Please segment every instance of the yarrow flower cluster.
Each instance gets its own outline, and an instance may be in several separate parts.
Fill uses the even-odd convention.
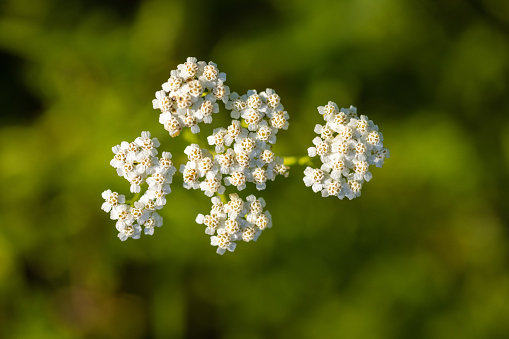
[[[212,206],[208,215],[198,214],[196,222],[205,226],[205,233],[210,236],[210,244],[217,247],[217,253],[234,252],[237,241],[254,242],[265,229],[272,227],[272,219],[263,198],[250,195],[244,200],[236,193],[229,193],[229,201],[225,196],[227,188],[241,192],[251,183],[259,191],[264,190],[268,183],[280,175],[287,177],[289,168],[285,164],[285,160],[274,153],[272,147],[277,141],[277,132],[288,129],[290,116],[284,109],[278,94],[271,88],[259,93],[250,89],[244,96],[232,91],[225,85],[226,75],[219,71],[215,63],[201,61],[189,56],[186,61],[170,72],[170,77],[155,94],[152,108],[160,110],[159,121],[171,137],[178,137],[186,126],[195,134],[200,132],[199,123],[212,124],[212,114],[218,113],[221,106],[228,111],[232,120],[228,126],[216,128],[206,139],[210,150],[195,142],[196,136],[184,151],[188,161],[179,167],[185,189],[200,189],[206,196],[211,197]],[[327,123],[314,127],[319,136],[312,140],[314,145],[307,150],[310,157],[319,157],[322,163],[320,168],[306,167],[304,183],[323,196],[334,196],[352,199],[359,196],[363,183],[372,177],[369,166],[381,167],[389,152],[382,144],[383,138],[376,125],[365,116],[358,117],[355,107],[338,109],[336,103],[331,102],[317,109]],[[112,148],[114,156],[110,163],[117,173],[128,181],[133,198],[127,201],[125,196],[108,189],[101,194],[104,200],[102,207],[116,223],[119,238],[123,241],[129,238],[138,239],[143,231],[148,235],[153,235],[155,227],[163,226],[162,217],[156,212],[167,203],[166,197],[171,191],[170,185],[177,170],[173,165],[171,152],[164,152],[158,157],[159,139],[151,137],[151,132],[145,131],[132,142],[123,142]],[[185,139],[191,135],[184,133]]]
[[[184,127],[189,127],[193,133],[197,133],[201,130],[198,125],[201,121],[208,124],[212,123],[212,113],[219,113],[219,107],[216,101],[221,101],[224,103],[228,102],[229,88],[224,85],[226,78],[225,73],[220,73],[215,63],[211,62],[207,63],[202,61],[197,62],[197,58],[189,57],[184,64],[180,64],[176,70],[172,70],[168,81],[162,84],[162,90],[156,92],[156,98],[152,101],[154,109],[160,109],[161,113],[159,117],[159,121],[169,133],[173,137],[178,136]]]
[[[233,120],[227,128],[216,128],[211,135],[207,137],[208,144],[215,147],[215,155],[195,144],[188,146],[184,152],[188,157],[188,162],[179,168],[184,177],[184,187],[188,189],[201,189],[208,196],[213,196],[216,192],[222,194],[227,186],[235,186],[237,190],[241,191],[246,188],[246,184],[250,182],[256,185],[257,190],[265,190],[267,180],[274,180],[277,175],[288,176],[288,167],[284,165],[283,158],[276,156],[272,150],[272,146],[276,141],[276,134],[281,129],[287,129],[289,116],[280,102],[279,96],[271,88],[259,94],[253,90],[241,97],[236,93],[232,93],[225,107],[232,110],[231,116],[235,119],[242,118],[242,122],[238,120]],[[246,127],[242,127],[243,122]]]
[[[198,214],[195,222],[206,226],[205,233],[211,236],[211,246],[217,246],[217,254],[223,254],[227,251],[233,252],[236,247],[236,241],[241,240],[245,242],[256,241],[264,229],[272,227],[272,220],[271,215],[268,211],[264,211],[265,203],[264,198],[257,198],[253,195],[249,195],[245,201],[236,194],[230,194],[230,199],[227,203],[223,203],[219,197],[213,197],[211,210],[208,215]]]
[[[312,157],[319,156],[322,163],[320,168],[307,167],[304,172],[305,176],[303,180],[306,186],[311,186],[314,192],[321,192],[323,197],[335,196],[341,199],[345,197],[352,199],[361,195],[361,189],[364,182],[371,180],[372,176],[368,166],[374,165],[381,168],[385,158],[389,156],[389,150],[383,146],[383,137],[378,128],[367,116],[362,115],[358,117],[356,107],[338,109],[335,103],[330,101],[327,105],[318,107],[318,111],[326,121],[325,125],[316,125],[314,130],[319,136],[313,139],[314,147],[308,148],[308,155]]]
[[[171,160],[172,156],[170,152],[164,152],[160,158],[157,157],[157,148],[160,144],[157,138],[151,138],[150,132],[145,131],[133,142],[129,143],[124,141],[119,145],[114,146],[112,150],[115,155],[109,164],[116,169],[119,176],[123,176],[130,184],[131,193],[140,193],[142,184],[147,184],[148,188],[139,200],[126,205],[124,196],[110,190],[103,191],[102,196],[105,201],[102,206],[103,211],[110,213],[111,219],[117,220],[116,227],[119,232],[118,237],[123,241],[130,237],[137,240],[140,236],[143,225],[145,234],[150,235],[154,234],[154,227],[162,226],[162,218],[156,211],[166,204],[165,196],[171,192],[170,185],[176,170]]]
[[[219,103],[230,112],[232,119],[230,126],[217,128],[207,138],[208,144],[214,148],[210,151],[196,143],[189,145],[184,151],[188,162],[180,165],[184,188],[201,190],[212,199],[212,211],[208,216],[199,215],[196,221],[207,225],[206,233],[212,236],[211,244],[218,247],[218,253],[223,254],[225,250],[233,251],[236,241],[241,239],[247,242],[257,239],[261,231],[272,226],[271,214],[264,210],[265,201],[252,195],[243,200],[236,193],[230,194],[230,201],[224,205],[221,201],[228,185],[241,192],[248,183],[253,183],[258,190],[265,190],[267,181],[275,179],[277,175],[288,176],[288,168],[281,157],[276,156],[271,147],[276,141],[276,134],[281,129],[287,129],[289,116],[281,103],[280,97],[271,88],[259,93],[253,89],[243,96],[230,92],[229,87],[225,85],[226,75],[218,70],[217,65],[212,62],[207,63],[191,57],[170,72],[168,81],[162,84],[162,89],[156,92],[152,108],[160,110],[159,121],[173,138],[179,136],[185,126],[193,133],[200,133],[199,123],[212,124],[212,115],[219,112]],[[102,207],[115,220],[120,239],[139,238],[143,226],[146,234],[153,234],[153,226],[162,226],[162,218],[155,212],[166,204],[165,196],[171,192],[170,185],[176,171],[169,152],[163,152],[162,158],[157,158],[157,148],[160,144],[157,138],[151,138],[150,132],[145,132],[132,143],[123,142],[113,148],[114,157],[111,164],[120,176],[124,176],[130,183],[130,192],[140,196],[142,187],[149,186],[139,200],[132,199],[127,202],[124,196],[110,190],[103,192],[104,203]]]

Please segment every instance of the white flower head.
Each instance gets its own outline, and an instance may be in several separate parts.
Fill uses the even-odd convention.
[[[304,172],[305,176],[303,180],[306,186],[311,186],[314,192],[317,192],[322,190],[324,181],[325,181],[326,177],[326,173],[323,168],[317,169],[318,168],[307,167]]]
[[[205,177],[209,172],[216,173],[214,172],[219,172],[215,163],[214,162],[212,155],[209,154],[207,150],[203,149],[203,157],[199,160],[197,161],[198,169],[198,173],[200,178]]]
[[[126,175],[126,179],[131,183],[130,189],[131,193],[140,193],[141,188],[141,184],[145,183],[145,179],[143,175],[139,173],[135,172],[130,172]]]
[[[259,129],[259,124],[262,120],[264,116],[264,113],[257,110],[257,109],[250,107],[248,107],[242,112],[241,116],[248,125],[248,129],[251,131],[255,131]]]
[[[165,82],[162,86],[164,92],[170,93],[170,94],[178,91],[184,82],[184,80],[179,74],[181,73],[177,70],[172,70],[170,73],[170,77],[167,82]]]
[[[202,150],[198,144],[191,144],[185,148],[184,153],[188,156],[188,160],[191,161],[198,161],[202,159],[203,158],[203,154]]]
[[[131,208],[129,205],[125,204],[118,204],[112,208],[110,215],[111,220],[117,220],[116,225],[117,230],[119,230],[125,226],[126,225],[132,225],[134,218],[132,214],[130,212]]]
[[[213,236],[210,238],[210,242],[212,246],[217,246],[218,248],[216,252],[221,255],[225,253],[227,249],[230,253],[234,251],[236,247],[236,243],[232,241],[232,236],[225,231],[224,232],[218,233],[218,235],[217,236]]]
[[[113,159],[110,161],[110,165],[115,168],[117,169],[123,167],[123,166],[127,159],[127,150],[129,145],[130,144],[124,141],[119,145],[112,147],[112,151],[115,155]]]
[[[220,153],[224,152],[225,148],[225,142],[226,130],[223,128],[217,128],[213,130],[213,134],[207,137],[207,141],[209,145],[215,145],[215,151],[216,153]]]
[[[102,204],[101,209],[109,213],[113,207],[117,206],[118,204],[122,204],[125,202],[125,198],[123,195],[119,195],[117,192],[113,192],[109,189],[105,191],[102,194],[103,199],[106,201]]]
[[[154,202],[156,207],[163,206],[166,204],[166,195],[170,193],[171,193],[171,189],[169,185],[163,185],[161,186],[150,186],[146,192],[148,200],[149,199],[154,199]]]
[[[225,143],[228,147],[229,146],[241,135],[242,131],[241,122],[237,120],[232,120],[231,124],[227,127],[227,132],[225,136]]]
[[[259,190],[264,190],[266,187],[266,183],[270,176],[269,172],[265,169],[261,167],[257,167],[251,172],[251,176],[253,179],[253,181],[256,185],[256,189]]]
[[[266,143],[273,144],[276,142],[276,134],[278,130],[272,127],[268,124],[266,120],[262,120],[258,125],[258,128],[256,132],[253,137],[256,140],[263,143],[265,145]]]
[[[336,196],[341,199],[345,197],[351,199],[360,196],[363,183],[371,180],[373,176],[368,166],[373,165],[381,167],[385,158],[388,157],[389,152],[382,144],[383,138],[376,125],[364,115],[358,116],[357,110],[354,106],[339,109],[334,102],[330,102],[326,105],[318,107],[318,111],[326,121],[326,125],[316,125],[314,130],[319,136],[313,139],[314,147],[308,148],[308,156],[313,157],[319,155],[322,163],[321,169],[307,167],[304,172],[304,182],[306,186],[311,186],[314,192],[321,192],[322,196]]]
[[[169,152],[163,152],[161,157],[158,160],[158,167],[164,170],[165,170],[168,175],[173,176],[176,171],[176,169],[173,165],[172,158],[172,154]]]
[[[338,108],[338,107],[334,102],[330,101],[329,101],[327,105],[318,107],[318,111],[321,115],[328,116],[335,114],[339,111]]]
[[[244,169],[238,168],[235,170],[229,176],[224,179],[224,181],[227,186],[231,185],[236,186],[237,190],[241,191],[246,188],[246,183],[250,177],[248,171]]]
[[[225,215],[217,214],[212,214],[212,213],[208,215],[198,214],[196,221],[198,224],[202,224],[206,225],[205,234],[212,235],[223,225],[225,219]]]
[[[285,130],[288,129],[289,124],[288,120],[289,116],[287,112],[282,110],[274,113],[270,116],[270,118],[269,122],[272,127],[277,129],[277,130],[281,129]]]
[[[197,59],[193,57],[188,57],[185,63],[184,64],[180,64],[178,65],[178,69],[180,72],[180,76],[184,79],[194,78],[197,74],[199,69],[197,62]]]
[[[221,183],[222,179],[222,175],[220,173],[213,171],[208,171],[205,177],[205,180],[200,183],[200,188],[207,196],[212,197],[215,193],[222,194],[224,193],[225,189],[225,188]]]
[[[219,111],[219,107],[217,103],[213,102],[210,100],[200,100],[202,101],[198,101],[195,105],[195,115],[198,120],[198,121],[202,121],[207,124],[210,124],[212,121],[212,114],[220,112]]]
[[[184,183],[183,184],[184,188],[189,189],[195,189],[199,188],[199,178],[198,165],[196,161],[188,161],[185,165],[181,165],[180,170],[180,171],[183,175],[183,179]]]
[[[211,92],[214,98],[226,104],[228,101],[230,92],[229,87],[224,85],[223,81],[218,81],[215,85]]]
[[[234,171],[235,160],[236,154],[233,149],[228,149],[225,153],[216,155],[214,158],[214,160],[217,164],[219,168],[220,173],[224,174],[228,174]]]
[[[119,231],[119,232],[118,236],[121,241],[124,241],[128,239],[128,238],[139,239],[141,234],[141,228],[140,226],[135,224],[136,225],[125,225],[117,231]]]
[[[222,82],[226,81],[226,74],[224,73],[219,72],[219,71],[216,64],[212,62],[209,62],[208,64],[203,67],[203,71],[201,76],[199,78],[201,82],[208,88],[213,88],[216,81],[222,81]]]
[[[158,91],[155,93],[156,99],[152,99],[153,108],[156,109],[160,109],[162,113],[163,112],[168,112],[172,109],[173,104],[172,100],[167,96],[164,90],[162,91]]]
[[[227,251],[233,252],[236,247],[236,241],[242,241],[247,242],[256,241],[264,229],[272,228],[272,219],[271,215],[268,211],[264,211],[265,203],[264,198],[258,198],[253,195],[248,196],[245,201],[236,194],[229,194],[230,200],[224,205],[218,196],[212,198],[213,205],[210,213],[206,215],[201,213],[196,216],[196,223],[206,225],[205,233],[211,236],[210,240],[211,246],[218,246],[217,253],[222,255]]]
[[[339,199],[343,199],[345,195],[345,185],[343,181],[341,180],[336,180],[332,178],[328,178],[330,179],[326,179],[324,183],[324,187],[321,193],[323,197],[334,196],[338,197]]]
[[[261,108],[263,104],[262,100],[260,96],[257,92],[256,90],[249,90],[247,93],[247,98],[246,102],[247,106],[253,109],[257,110]]]
[[[168,131],[170,136],[173,137],[179,136],[181,132],[183,127],[183,124],[179,118],[171,113],[166,112],[159,115],[159,122],[164,125],[164,129]]]
[[[212,62],[197,61],[195,57],[188,57],[186,62],[177,66],[177,69],[170,72],[171,76],[162,86],[162,91],[156,92],[156,99],[153,100],[153,108],[162,110],[159,121],[169,133],[173,137],[180,135],[182,128],[187,127],[194,133],[200,133],[200,123],[210,124],[212,121],[212,114],[219,112],[219,107],[216,101],[228,102],[230,92],[229,87],[224,84],[226,80],[226,75],[218,70],[217,65]]]
[[[266,204],[264,199],[260,197],[261,198],[256,198],[256,196],[252,195],[251,195],[246,198],[246,200],[248,204],[248,212],[246,218],[247,221],[253,223],[255,222],[259,215],[263,212],[263,208],[264,208]]]
[[[160,227],[163,225],[163,221],[162,217],[156,212],[154,210],[145,221],[143,224],[144,228],[144,233],[147,235],[153,235],[155,226],[156,227]]]
[[[226,108],[227,109],[231,111],[231,118],[234,119],[239,119],[241,115],[241,111],[242,113],[247,107],[247,102],[246,104],[247,96],[248,95],[239,96],[238,93],[234,92],[230,94],[229,99],[225,106]]]
[[[145,205],[143,202],[137,201],[135,202],[134,203],[134,207],[131,208],[130,212],[133,216],[133,219],[139,223],[139,224],[143,224],[149,217],[151,212],[145,209]]]
[[[246,210],[244,201],[240,198],[238,194],[234,193],[229,195],[230,200],[225,206],[225,211],[231,219],[231,217],[236,217],[237,215],[241,215],[246,213]]]
[[[280,97],[276,92],[272,89],[267,88],[265,91],[260,93],[260,97],[261,97],[263,102],[267,105],[268,109],[273,110],[282,110],[283,108]]]
[[[155,156],[157,153],[157,149],[160,145],[160,143],[157,138],[151,138],[151,134],[149,131],[145,131],[141,133],[141,137],[136,138],[135,142],[142,150],[142,152],[146,153],[148,157],[148,155]]]

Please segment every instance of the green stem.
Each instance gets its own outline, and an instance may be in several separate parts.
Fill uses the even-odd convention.
[[[220,194],[216,192],[217,196],[220,197],[221,201],[225,204],[227,203],[227,199],[225,195],[226,194]]]
[[[134,207],[134,202],[138,200],[141,195],[141,193],[135,193],[135,194],[131,199],[127,200],[126,199],[126,203],[131,205],[131,207]]]
[[[135,193],[131,199],[125,201],[125,203],[130,204],[131,207],[134,207],[134,202],[135,202],[140,198],[142,190],[144,192],[148,188],[148,184],[144,183],[143,183],[140,188],[140,192],[139,193]]]
[[[286,157],[283,157],[284,161],[284,164],[288,166],[296,166],[294,165],[301,166],[313,166],[313,164],[312,159],[308,156],[297,157],[295,156],[290,156]]]

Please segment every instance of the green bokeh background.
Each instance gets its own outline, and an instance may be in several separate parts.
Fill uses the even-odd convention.
[[[509,152],[508,83],[509,75],[509,2],[502,0],[436,1],[373,0],[309,1],[177,1],[141,0],[120,1],[6,0],[0,3],[0,188],[0,338],[254,338],[509,338],[508,180]],[[273,228],[263,233],[257,243],[240,243],[235,252],[217,255],[202,227],[194,222],[196,214],[208,211],[211,202],[199,191],[185,191],[177,175],[163,212],[164,224],[153,236],[119,242],[113,221],[101,209],[101,192],[109,188],[129,195],[129,184],[110,167],[111,147],[149,129],[181,163],[185,140],[170,138],[158,122],[158,112],[152,109],[151,99],[172,70],[189,56],[217,63],[232,91],[276,89],[291,117],[289,130],[280,132],[275,150],[281,155],[304,155],[312,143],[314,125],[323,121],[315,108],[331,100],[344,107],[353,104],[379,126],[392,156],[364,187],[362,197],[349,201],[320,197],[302,184],[303,167],[294,166],[288,179],[279,178],[262,193],[273,216]],[[228,121],[224,109],[212,127]]]

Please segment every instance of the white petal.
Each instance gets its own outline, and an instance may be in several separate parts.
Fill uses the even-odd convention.
[[[310,186],[313,184],[313,180],[309,177],[307,177],[307,176],[303,178],[303,180],[305,184],[305,186],[309,187]]]
[[[317,155],[316,148],[314,147],[309,147],[308,150],[308,155],[311,157],[315,157]]]
[[[102,191],[102,195],[103,199],[108,199],[112,192],[109,188],[108,190],[107,190],[103,192]]]
[[[370,181],[372,178],[372,173],[368,171],[367,171],[364,176],[364,178],[366,181]]]
[[[322,190],[323,185],[318,183],[316,183],[312,185],[312,188],[315,193]]]
[[[195,220],[197,222],[195,223],[202,224],[203,224],[204,219],[204,215],[202,214],[198,214]]]
[[[101,207],[102,210],[106,212],[110,212],[111,210],[111,206],[112,208],[111,204],[107,203],[109,202],[104,202]]]

